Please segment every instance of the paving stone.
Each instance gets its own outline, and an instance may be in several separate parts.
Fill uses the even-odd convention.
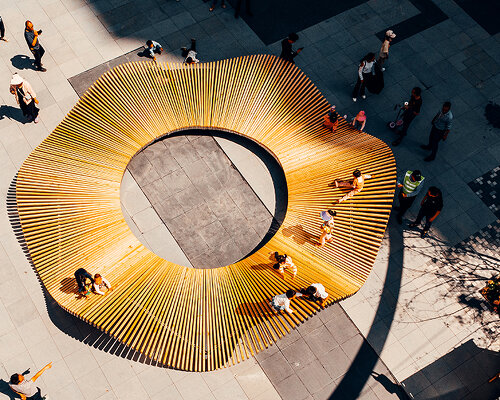
[[[292,375],[287,378],[276,384],[276,388],[282,398],[286,399],[295,400],[304,400],[308,398],[309,394],[306,388],[297,376],[298,375]]]
[[[295,370],[299,370],[316,358],[313,352],[312,352],[304,338],[301,338],[288,346],[282,350],[282,352],[292,368]]]
[[[293,374],[294,372],[292,368],[284,356],[281,352],[279,352],[267,358],[259,363],[262,368],[271,381],[275,385]]]

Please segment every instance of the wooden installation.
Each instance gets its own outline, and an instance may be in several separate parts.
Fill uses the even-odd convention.
[[[189,371],[207,371],[234,364],[254,355],[319,311],[319,305],[304,299],[292,299],[293,314],[273,313],[268,299],[289,289],[299,289],[313,283],[322,283],[330,295],[327,305],[354,294],[363,285],[372,267],[387,224],[395,187],[396,166],[391,150],[381,141],[365,133],[355,130],[342,119],[335,133],[321,126],[330,106],[315,86],[297,67],[273,56],[257,55],[189,66],[148,62],[128,63],[114,68],[98,79],[57,127],[26,160],[18,174],[17,201],[22,227],[32,260],[44,286],[61,307],[163,365]],[[120,184],[129,160],[139,151],[157,138],[191,128],[220,130],[249,137],[270,151],[283,167],[288,187],[288,208],[284,222],[276,234],[258,251],[237,263],[216,269],[193,269],[164,260],[143,246],[126,225],[120,206]],[[78,298],[73,273],[79,268],[105,276],[116,289],[104,296],[92,295],[87,299]],[[328,186],[334,180],[351,178],[355,168],[372,175],[360,193],[338,205],[331,205],[346,192]],[[321,248],[316,245],[320,234],[320,212],[330,208],[337,210],[333,243]],[[283,280],[273,269],[269,253],[277,251],[291,256],[298,267],[298,275],[293,281],[288,273]]]

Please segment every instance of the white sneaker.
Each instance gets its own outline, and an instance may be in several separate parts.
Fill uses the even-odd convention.
[[[36,117],[34,121],[34,123],[38,123],[39,121],[39,117]]]
[[[366,95],[362,95],[362,99],[366,99]]]
[[[353,102],[356,102],[357,100],[358,99],[354,97],[352,98]]]
[[[383,67],[381,70],[383,71],[381,72],[383,72],[387,69]]]

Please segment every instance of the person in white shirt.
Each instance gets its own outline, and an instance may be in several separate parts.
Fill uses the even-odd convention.
[[[290,300],[296,297],[301,297],[302,295],[301,293],[297,293],[295,290],[289,289],[286,293],[274,296],[271,300],[270,305],[272,309],[276,312],[285,311],[291,314],[291,313],[295,312],[290,308]]]
[[[94,277],[94,282],[93,284],[94,292],[100,295],[105,295],[106,293],[107,292],[112,290],[112,288],[110,282],[99,274],[95,274]]]
[[[372,79],[373,73],[374,73],[375,55],[373,52],[370,52],[362,59],[359,65],[358,70],[358,78],[355,86],[352,93],[352,99],[355,103],[357,100],[358,94],[361,94],[361,96],[364,100],[366,97],[365,92],[365,88],[368,80]]]
[[[297,268],[295,264],[293,262],[291,257],[286,255],[287,254],[281,255],[280,256],[278,252],[275,252],[274,255],[277,262],[272,268],[277,269],[284,279],[285,277],[285,269],[288,269],[293,275],[292,279],[293,278],[295,278],[297,274]]]
[[[151,40],[147,40],[146,44],[147,48],[144,53],[155,61],[156,61],[156,58],[155,53],[161,55],[161,54],[163,50],[162,46],[158,42]]]
[[[182,48],[182,56],[185,57],[184,63],[190,65],[190,64],[199,63],[199,60],[195,57],[197,56],[196,47],[196,41],[195,39],[191,39],[191,46],[189,50],[185,47]]]
[[[325,289],[323,285],[319,283],[313,283],[315,284],[311,284],[308,288],[302,289],[301,288],[300,294],[306,296],[310,300],[315,302],[319,301],[321,306],[323,306],[327,299],[329,295],[328,294]]]
[[[25,378],[23,374],[14,373],[10,378],[9,387],[20,396],[22,400],[43,400],[47,398],[46,396],[42,396],[40,388],[36,387],[34,383],[46,370],[52,368],[52,363],[48,363],[43,369],[38,372],[29,380]],[[23,373],[29,373],[29,369],[28,371]]]

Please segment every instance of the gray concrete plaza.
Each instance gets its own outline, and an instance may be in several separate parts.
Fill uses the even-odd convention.
[[[243,2],[240,19],[234,19],[234,0],[223,10],[219,3],[213,13],[203,0],[0,0],[0,12],[9,42],[0,41],[0,212],[0,399],[16,399],[6,384],[11,374],[30,368],[32,374],[52,360],[54,366],[36,382],[52,400],[239,399],[263,400],[388,399],[497,399],[500,395],[500,379],[487,383],[500,369],[499,318],[478,293],[488,279],[500,272],[500,208],[497,195],[500,182],[500,131],[484,115],[489,102],[500,104],[500,30],[493,17],[500,9],[495,0],[484,0],[480,7],[467,0],[357,0],[303,3],[295,0],[274,3],[257,0],[251,3],[253,17],[247,15]],[[414,85],[422,88],[423,107],[401,145],[393,148],[399,172],[420,168],[427,186],[436,185],[443,191],[444,208],[425,239],[407,225],[416,215],[421,194],[400,226],[392,215],[377,260],[367,282],[357,294],[318,313],[269,349],[234,367],[207,373],[190,373],[161,367],[62,310],[44,291],[17,236],[13,192],[16,173],[27,156],[55,128],[95,79],[108,69],[123,62],[145,60],[137,55],[148,38],[159,41],[165,49],[158,62],[182,62],[180,48],[196,37],[200,62],[260,53],[280,54],[277,29],[284,29],[282,37],[296,29],[300,37],[295,46],[305,48],[294,60],[341,115],[353,116],[361,109],[367,114],[366,131],[390,144],[396,137],[385,125],[395,116],[394,105],[407,100]],[[274,165],[255,149],[232,137],[202,136],[194,133],[160,140],[136,155],[121,182],[122,213],[136,236],[158,255],[186,266],[219,266],[241,259],[271,233],[284,214],[286,190]],[[390,27],[398,35],[390,51],[383,92],[352,103],[351,95],[359,61],[368,51],[379,52],[380,34]],[[435,162],[423,162],[428,153],[419,147],[428,140],[431,120],[446,100],[452,101],[453,128],[446,142],[441,142]],[[27,123],[8,89],[11,77],[16,71],[31,83],[40,101],[40,124]],[[48,72],[36,72],[23,36],[24,22],[29,18],[43,32],[39,39],[47,51],[42,60]],[[188,229],[194,215],[202,222],[196,235]],[[246,237],[233,228],[235,219],[245,225]],[[289,6],[295,13],[279,12]]]

